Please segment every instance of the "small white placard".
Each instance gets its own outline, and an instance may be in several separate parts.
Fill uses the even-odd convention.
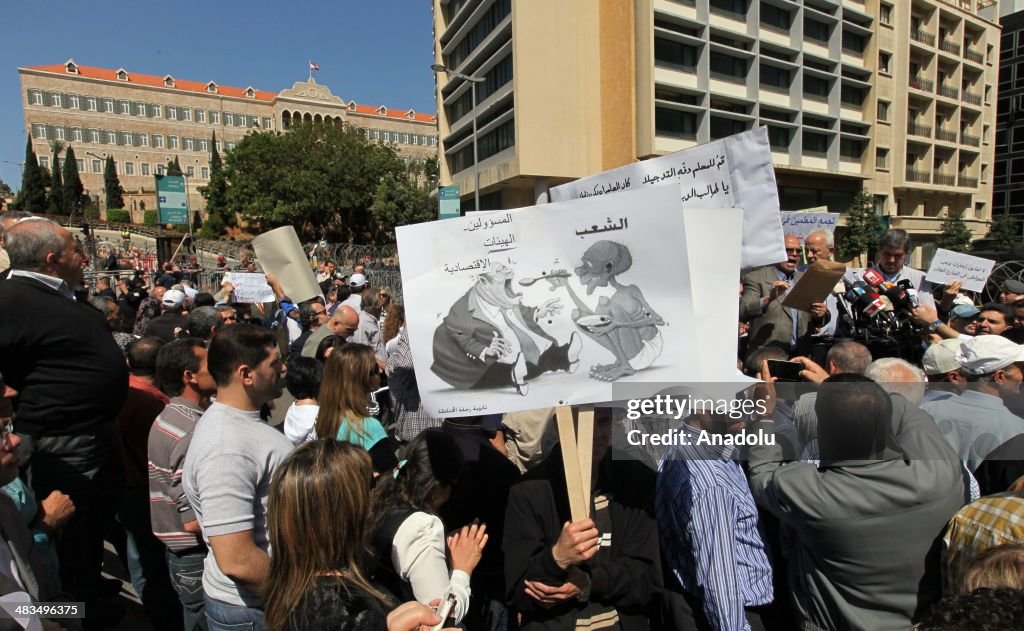
[[[936,252],[926,275],[926,280],[939,284],[944,284],[956,280],[960,280],[962,284],[962,289],[979,292],[983,290],[995,264],[992,260],[939,248]]]
[[[232,283],[234,287],[234,293],[235,301],[241,303],[257,303],[274,302],[276,298],[271,288],[266,281],[265,275],[261,273],[244,273],[236,271],[232,273]]]

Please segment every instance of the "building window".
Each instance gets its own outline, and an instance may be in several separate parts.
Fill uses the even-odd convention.
[[[654,52],[656,65],[663,65],[682,69],[692,71],[696,69],[698,58],[698,49],[694,46],[687,45],[682,43],[660,38],[655,38],[655,50]]]
[[[237,145],[238,144],[234,141],[228,141],[227,144],[227,150],[230,151],[234,150]]]
[[[829,140],[826,135],[807,131],[803,131],[803,150],[804,154],[822,156],[826,155],[828,150]]]
[[[879,72],[886,74],[891,74],[891,53],[883,51],[879,51],[878,62]]]
[[[123,171],[125,175],[134,175],[134,162],[123,162]]]
[[[879,19],[882,24],[890,26],[892,25],[892,16],[893,6],[885,3],[880,3],[879,14]]]
[[[196,123],[206,123],[206,110],[202,109],[196,109],[195,111]]]
[[[168,149],[179,149],[179,137],[175,135],[168,135]]]
[[[194,166],[190,165],[186,167],[186,171],[185,175],[190,178],[194,178],[195,172]]]
[[[161,117],[162,113],[161,115],[162,106],[158,104],[155,104],[152,106],[153,110],[153,117]]]
[[[767,126],[770,148],[777,151],[784,151],[788,150],[792,136],[791,129],[787,128],[772,126]]]
[[[791,75],[790,71],[761,63],[760,72],[760,86],[768,88],[777,88],[785,90],[789,89],[791,81]]]
[[[138,103],[138,101],[135,105],[136,113],[137,116],[147,116],[147,108],[145,103]]]
[[[50,93],[50,105],[56,107],[62,107],[62,95],[59,93]]]
[[[138,135],[139,141],[139,145],[143,147],[149,147],[149,135],[146,133],[142,133]]]
[[[830,89],[830,80],[817,77],[805,74],[803,82],[803,92],[804,96],[817,100],[823,100],[828,98]]]
[[[85,168],[84,159],[76,159],[76,167],[77,171],[81,173],[85,171]]]
[[[69,95],[68,100],[70,108],[80,109],[80,97],[77,95]]]
[[[46,139],[47,135],[47,130],[45,124],[32,124],[32,132],[33,138],[38,139]]]
[[[710,120],[710,131],[711,139],[714,140],[741,133],[747,129],[748,124],[742,121],[712,116]]]
[[[90,111],[97,111],[98,108],[97,103],[97,97],[87,97],[86,101],[87,105],[87,109]]]
[[[93,143],[97,143],[97,144],[101,142],[101,137],[99,129],[89,129],[89,142]]]
[[[695,113],[660,107],[655,107],[655,119],[656,135],[661,136],[689,139],[695,139],[697,132],[697,117]]]
[[[153,134],[153,148],[164,148],[164,139],[163,135],[157,134]]]
[[[225,112],[223,116],[225,126],[226,125],[234,125],[234,114],[229,112]]]
[[[748,68],[748,63],[746,59],[742,59],[723,54],[718,52],[712,51],[710,54],[710,68],[712,77],[738,82],[742,82],[745,80]]]
[[[760,7],[760,22],[762,26],[789,31],[791,23],[791,15],[789,11],[770,5],[762,3]]]
[[[188,122],[192,121],[192,109],[184,106],[181,110],[182,120]]]
[[[372,139],[375,140],[380,140],[380,130],[378,129],[373,129],[372,132]],[[42,137],[45,137],[45,129],[44,132],[44,136]]]
[[[186,137],[184,140],[184,149],[188,151],[193,151],[195,147],[194,146],[194,139],[190,137]]]
[[[748,0],[710,0],[709,5],[712,12],[717,13],[724,13],[738,19],[745,19],[748,7]]]
[[[818,43],[827,45],[830,35],[830,25],[805,17],[804,22],[804,36],[808,39],[812,40]]]
[[[145,176],[150,176],[150,163],[140,163],[140,175]]]
[[[205,152],[209,151],[209,141],[205,139],[200,139],[199,142],[199,150]]]
[[[209,179],[209,167],[204,167],[200,168],[201,179],[205,180]]]
[[[178,120],[178,112],[176,106],[167,106],[165,109],[166,114],[166,118],[170,120]]]
[[[217,140],[216,142],[215,140],[215,145],[218,152],[222,152],[223,150],[223,143],[221,140]]]
[[[54,135],[57,140],[66,140],[66,129],[62,126],[54,126]]]
[[[243,114],[237,114],[236,117],[236,126],[241,127],[247,127],[247,116]]]
[[[45,169],[49,169],[49,158],[46,156],[39,156],[38,159],[38,165]]]
[[[211,124],[220,124],[220,113],[217,111],[210,111],[210,120]]]
[[[841,87],[841,101],[843,104],[850,105],[860,108],[863,104],[866,93],[864,89],[844,84]]]
[[[863,153],[864,145],[864,141],[856,139],[844,138],[840,138],[840,157],[849,160],[860,160]]]
[[[121,114],[126,115],[131,115],[131,103],[126,100],[120,100],[119,103],[119,109]]]
[[[30,100],[32,105],[39,105],[41,106],[45,104],[44,101],[43,92],[36,90],[32,90],[34,91],[30,91]]]
[[[878,121],[883,122],[889,122],[889,114],[890,102],[879,99],[877,102],[877,111],[876,116]]]
[[[117,133],[113,131],[109,130],[105,133],[106,139],[106,144],[110,144],[115,145],[117,144]]]
[[[155,168],[158,175],[164,175],[165,171],[165,165],[161,163],[157,164]]]
[[[133,137],[131,132],[121,132],[121,144],[125,146],[133,146]]]
[[[83,130],[80,128],[74,127],[76,128],[72,128],[72,137],[73,141],[78,142],[83,142],[84,138]]]
[[[267,130],[271,129],[272,123],[272,119],[268,117],[264,117],[263,120],[263,130]]]
[[[97,159],[93,159],[91,162],[92,172],[95,173],[101,173],[102,169],[102,164],[101,160]]]

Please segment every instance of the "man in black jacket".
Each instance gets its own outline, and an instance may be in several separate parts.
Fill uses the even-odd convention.
[[[11,277],[0,284],[0,312],[5,316],[0,331],[0,372],[19,394],[16,403],[16,428],[23,441],[23,453],[30,483],[38,497],[45,497],[58,488],[70,496],[77,509],[57,547],[63,586],[90,607],[97,597],[103,551],[102,521],[113,510],[108,495],[113,486],[109,479],[114,419],[124,400],[127,388],[127,369],[124,358],[110,334],[103,315],[91,306],[76,301],[72,290],[81,284],[83,251],[68,231],[47,219],[29,218],[10,227],[5,233],[5,247],[11,259]],[[101,607],[89,609],[98,615]]]
[[[653,516],[654,473],[640,462],[616,460],[611,457],[612,410],[599,408],[595,414],[590,517],[572,523],[560,448],[529,472],[509,493],[503,545],[508,603],[522,615],[522,631],[549,630],[616,628],[625,631],[645,631],[650,628],[656,597],[662,586],[657,524]]]

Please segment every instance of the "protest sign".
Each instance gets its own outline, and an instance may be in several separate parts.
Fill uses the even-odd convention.
[[[701,375],[695,353],[697,333],[688,268],[686,227],[680,207],[678,186],[662,186],[625,193],[508,211],[474,213],[470,216],[397,228],[410,343],[424,412],[445,417],[611,401],[615,382],[647,383],[696,381]],[[700,230],[700,216],[693,216],[693,229]],[[714,238],[705,232],[695,237],[710,242]]]
[[[962,284],[962,289],[979,292],[983,290],[995,264],[993,260],[983,258],[955,252],[941,248],[936,251],[926,276],[926,280],[938,284],[946,284],[955,280],[960,280]]]
[[[248,273],[235,271],[231,276],[231,282],[234,288],[234,298],[237,303],[257,303],[274,302],[276,298],[271,288],[265,280],[265,274],[259,273]]]
[[[777,188],[766,128],[758,128],[693,148],[635,163],[574,181],[550,190],[551,200],[555,202],[596,197],[668,183],[678,183],[681,187],[682,208],[721,208],[738,207],[743,209],[741,267],[748,268],[780,262],[786,259]]]
[[[321,295],[321,291],[293,226],[284,226],[256,236],[252,242],[253,249],[264,271],[273,276],[279,282],[284,293],[296,303]]]
[[[839,213],[813,213],[797,211],[781,211],[781,218],[783,234],[797,236],[802,242],[808,234],[814,231],[823,229],[834,233],[839,217]]]

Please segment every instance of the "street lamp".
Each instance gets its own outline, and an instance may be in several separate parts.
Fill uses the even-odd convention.
[[[103,162],[107,159],[91,152],[87,151],[84,154]],[[104,195],[98,194],[97,197],[97,202],[99,210],[103,210],[103,205],[102,203]]]
[[[484,82],[485,78],[474,76],[470,76],[448,68],[442,64],[432,64],[431,69],[436,73],[445,72],[454,77],[462,79],[470,83],[472,107],[473,154],[474,166],[474,207],[475,211],[479,211],[479,177],[478,154],[477,119],[477,113],[476,84]]]

